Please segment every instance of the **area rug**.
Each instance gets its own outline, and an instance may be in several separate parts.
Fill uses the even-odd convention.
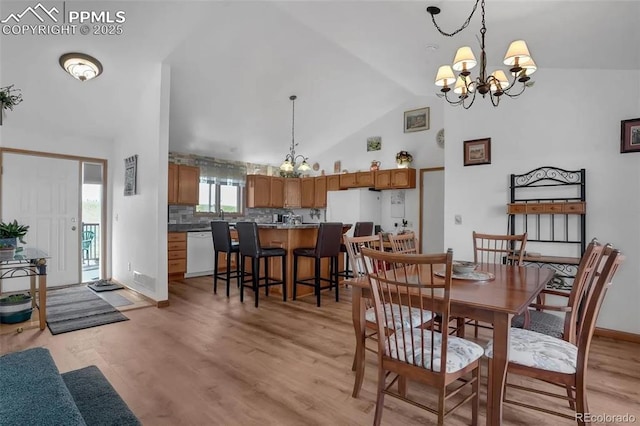
[[[62,377],[87,425],[116,425],[120,426],[141,424],[117,392],[98,368],[95,365],[61,374]]]
[[[106,280],[99,280],[88,284],[88,285],[91,289],[97,292],[113,291],[114,290],[123,289],[124,287],[122,285],[116,284]]]
[[[129,319],[118,311],[111,305],[96,294],[84,285],[49,291],[47,295],[47,324],[50,330],[53,335],[127,320]]]

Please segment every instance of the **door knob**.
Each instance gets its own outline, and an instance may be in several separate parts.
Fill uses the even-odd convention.
[[[71,229],[71,230],[75,231],[76,230],[76,226],[72,226]]]

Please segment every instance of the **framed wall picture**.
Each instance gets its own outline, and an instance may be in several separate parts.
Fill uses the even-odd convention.
[[[404,112],[404,133],[421,131],[429,129],[429,107],[421,108]]]
[[[640,118],[625,120],[621,121],[621,143],[620,152],[623,153],[636,152],[640,152]]]
[[[381,150],[381,137],[379,136],[376,136],[372,137],[368,137],[367,140],[367,151],[377,151]]]
[[[124,194],[126,196],[135,195],[137,192],[137,163],[138,155],[133,156],[129,157],[124,160],[125,164]]]
[[[487,164],[491,164],[491,138],[486,138],[482,139],[464,141],[464,166]]]

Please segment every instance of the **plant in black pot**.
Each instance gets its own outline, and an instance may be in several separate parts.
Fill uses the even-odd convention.
[[[18,224],[17,219],[12,222],[0,222],[0,250],[4,251],[15,250],[17,247],[17,243],[19,240],[22,244],[26,244],[23,238],[28,233],[29,226]]]

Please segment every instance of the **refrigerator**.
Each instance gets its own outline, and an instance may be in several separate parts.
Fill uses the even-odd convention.
[[[337,222],[348,223],[353,225],[357,222],[368,221],[372,222],[376,225],[380,225],[381,219],[381,200],[380,191],[376,191],[364,188],[337,191],[327,191],[326,222]],[[349,236],[353,236],[353,226],[347,233]]]

